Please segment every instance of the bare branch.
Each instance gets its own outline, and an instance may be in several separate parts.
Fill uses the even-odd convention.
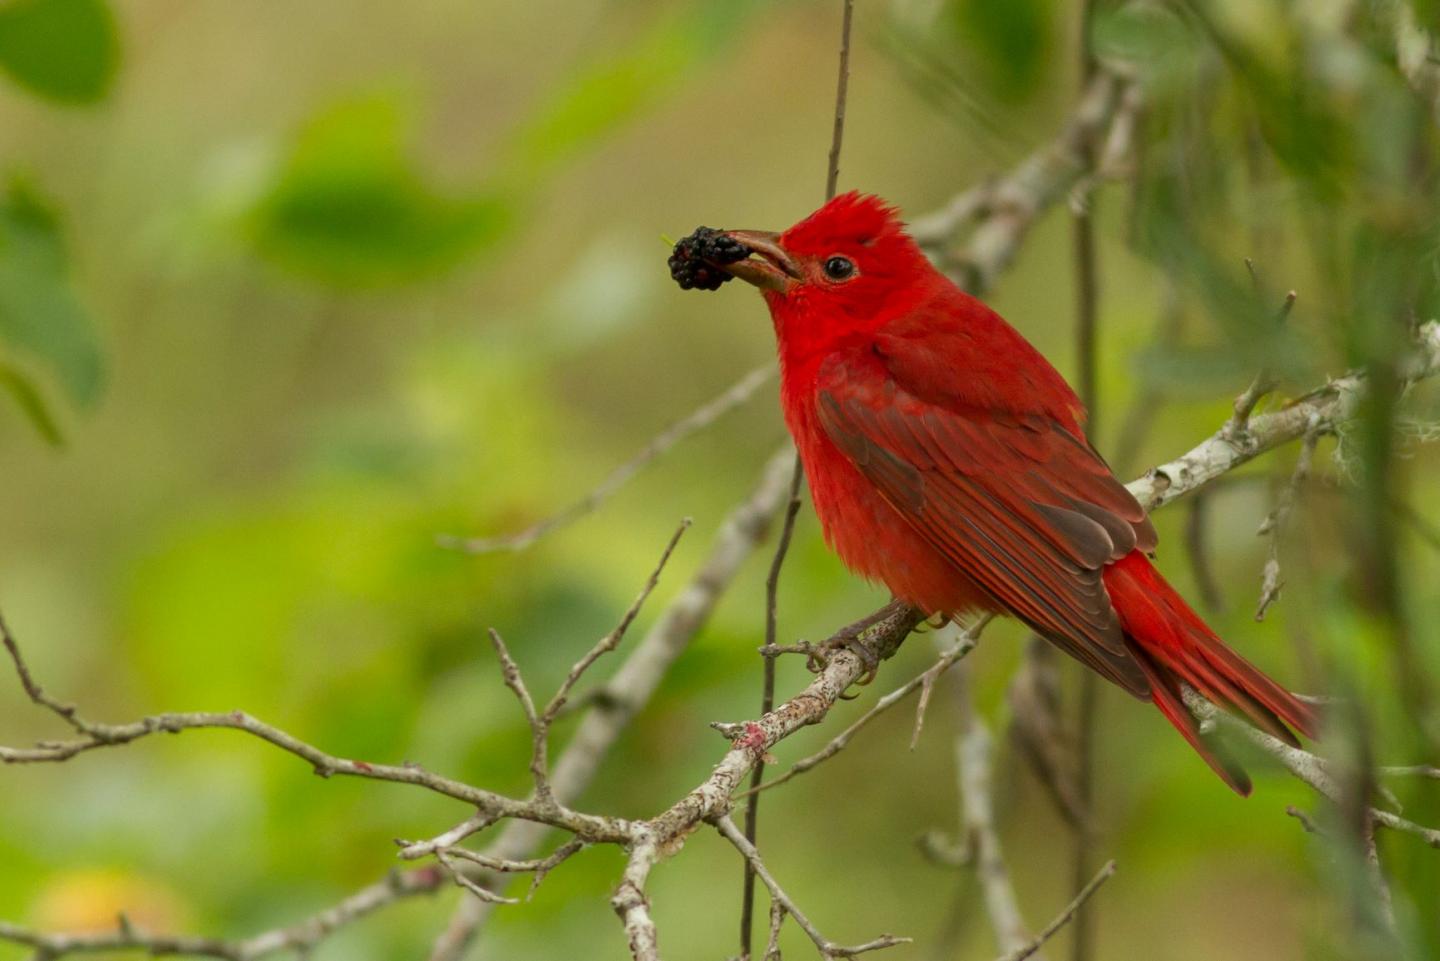
[[[1410,766],[1383,766],[1376,769],[1376,773],[1381,776],[1396,777],[1418,777],[1432,779],[1440,779],[1440,767],[1428,765],[1412,765]]]
[[[959,285],[977,294],[986,291],[1009,264],[1023,239],[1044,210],[1063,199],[1090,171],[1084,146],[1098,141],[1101,134],[1111,125],[1123,103],[1129,113],[1139,109],[1138,99],[1122,96],[1123,81],[1104,69],[1091,80],[1066,126],[1053,141],[1036,150],[1008,175],[963,191],[934,213],[913,219],[909,232]],[[979,221],[962,250],[954,249],[957,235],[979,217]]]
[[[1287,805],[1284,812],[1298,821],[1305,832],[1318,835],[1324,835],[1309,813],[1293,805]]]
[[[1222,436],[1231,441],[1239,440],[1248,428],[1249,419],[1259,401],[1275,389],[1277,385],[1271,372],[1268,367],[1262,367],[1251,383],[1234,401],[1232,415],[1221,430]],[[1292,310],[1297,298],[1297,291],[1291,290],[1286,295],[1275,321],[1277,325],[1283,324]],[[1254,278],[1253,264],[1247,260],[1246,264]]]
[[[541,720],[518,666],[498,631],[492,627],[488,629],[488,635],[500,661],[504,683],[514,694],[522,709],[532,737],[532,752],[530,768],[537,796],[549,798],[550,792],[548,781],[548,728]]]
[[[796,762],[784,773],[771,781],[752,787],[736,797],[742,798],[758,791],[765,791],[785,783],[817,766],[837,754],[846,747],[858,732],[876,718],[918,689],[929,690],[937,678],[950,669],[974,649],[984,628],[993,619],[993,615],[986,615],[960,635],[955,644],[942,654],[934,664],[899,687],[880,698],[869,710],[834,737],[820,750]],[[918,709],[916,731],[918,735],[920,713]]]
[[[648,822],[662,839],[676,838],[695,825],[728,812],[734,791],[753,765],[775,744],[801,729],[822,720],[850,686],[868,672],[867,659],[884,660],[892,656],[911,631],[925,619],[915,608],[901,607],[863,632],[857,643],[869,650],[869,659],[848,648],[837,648],[821,670],[802,691],[755,721],[712,725],[732,740],[731,748],[715,767],[710,776],[662,814]]]
[[[710,426],[722,417],[745,403],[775,374],[773,364],[766,364],[750,371],[728,389],[656,435],[632,458],[614,469],[601,484],[580,500],[554,515],[513,534],[490,537],[465,537],[454,535],[439,535],[436,540],[440,546],[475,554],[501,552],[517,552],[527,548],[546,535],[596,510],[643,469],[687,437]]]
[[[1269,553],[1263,569],[1261,591],[1254,618],[1262,622],[1270,606],[1278,599],[1283,582],[1281,578],[1280,549],[1283,529],[1300,491],[1311,471],[1314,454],[1321,434],[1313,428],[1304,435],[1299,454],[1289,480],[1279,491],[1274,508],[1262,523],[1257,533],[1261,536],[1270,535]]]
[[[1091,830],[1088,808],[1080,796],[1075,732],[1063,721],[1060,699],[1059,653],[1052,643],[1033,633],[1028,639],[1025,655],[1007,690],[1007,696],[1011,709],[1011,736],[1017,742],[1036,775],[1055,801],[1057,809],[1073,830]]]
[[[1116,871],[1116,862],[1112,859],[1106,863],[1088,884],[1080,890],[1067,907],[1054,919],[1029,943],[1018,950],[1002,956],[998,961],[1021,961],[1034,955],[1040,947],[1075,917],[1085,904]]]
[[[432,855],[439,850],[452,847],[467,838],[486,829],[496,823],[496,817],[485,811],[480,811],[449,830],[426,841],[405,841],[396,839],[401,848],[398,856],[405,860],[414,860]]]
[[[854,0],[842,0],[842,19],[837,82],[831,147],[828,156],[825,200],[830,200],[835,196],[838,184],[840,155],[843,141],[850,71],[850,53]]]
[[[124,745],[159,732],[172,733],[200,729],[224,729],[240,731],[309,762],[320,777],[339,775],[413,785],[466,802],[497,818],[520,818],[557,826],[593,841],[623,842],[631,835],[628,823],[620,819],[584,814],[552,802],[519,800],[436,774],[414,764],[395,766],[340,758],[241,711],[167,713],[152,715],[127,724],[99,724],[80,720],[71,709],[72,723],[86,734],[70,741],[43,742],[27,750],[0,746],[0,759],[8,763],[60,762],[90,750]],[[15,638],[7,628],[0,631],[22,677],[30,676]]]
[[[1350,373],[1274,412],[1250,417],[1245,435],[1236,439],[1225,438],[1223,429],[1180,457],[1152,469],[1126,487],[1149,511],[1201,487],[1262,453],[1299,438],[1310,430],[1330,430],[1354,417],[1366,382],[1362,373]],[[1430,321],[1419,329],[1415,356],[1406,373],[1407,380],[1414,381],[1433,376],[1440,368],[1440,322]]]
[[[1202,605],[1209,612],[1213,613],[1223,610],[1224,598],[1211,563],[1211,553],[1209,549],[1209,527],[1208,522],[1212,491],[1201,491],[1191,498],[1188,505],[1183,541]]]
[[[800,505],[799,494],[803,478],[803,468],[797,452],[795,460],[789,503],[766,583],[765,641],[762,686],[762,713],[770,712],[774,703],[778,584],[779,576],[788,551]],[[842,17],[831,146],[828,154],[825,199],[828,203],[837,192],[848,96],[854,0],[842,0]],[[755,880],[753,868],[747,861],[743,874],[740,938],[741,956],[748,959],[751,953]],[[763,780],[764,763],[763,756],[752,771],[751,787],[744,816],[745,836],[753,846],[757,837],[760,798],[756,790]]]
[[[130,922],[119,923],[114,931],[79,934],[40,934],[0,920],[0,940],[32,948],[36,961],[74,954],[140,950],[153,956],[178,955],[217,958],[227,961],[252,961],[285,951],[306,953],[340,927],[346,926],[400,900],[438,890],[444,875],[435,867],[390,873],[387,877],[357,891],[331,907],[293,925],[267,931],[242,940],[231,941],[209,938],[163,935],[144,931]]]
[[[787,493],[795,453],[788,443],[768,460],[754,489],[728,516],[717,533],[709,555],[686,586],[665,609],[604,687],[604,697],[593,699],[574,736],[558,758],[551,774],[552,792],[561,803],[573,803],[592,782],[601,763],[635,715],[648,702],[673,663],[684,652],[744,564],[758,548]],[[455,961],[462,957],[494,906],[469,897],[459,902],[448,925],[431,947],[430,961]],[[484,853],[497,858],[518,859],[529,858],[545,838],[549,828],[533,822],[509,821]]]
[[[611,900],[612,907],[620,918],[627,934],[630,951],[634,961],[660,961],[657,930],[649,910],[649,902],[644,890],[651,870],[660,857],[658,845],[651,837],[645,836],[632,847],[620,884]]]
[[[579,838],[574,838],[557,849],[547,857],[526,859],[505,859],[459,847],[447,847],[443,853],[450,857],[468,861],[495,873],[533,873],[532,882],[527,901],[548,873],[575,854],[587,847],[588,843]]]
[[[435,852],[435,856],[438,861],[457,885],[469,892],[482,901],[493,904],[506,904],[511,905],[519,903],[517,899],[505,897],[487,889],[469,878],[457,867],[451,857],[454,849],[442,849]]]
[[[1253,744],[1276,759],[1294,776],[1333,802],[1342,800],[1342,789],[1326,760],[1301,748],[1292,746],[1220,709],[1187,686],[1184,690],[1185,703],[1192,714],[1205,725],[1221,724],[1232,730],[1238,730]],[[1417,836],[1428,846],[1440,848],[1440,830],[1424,827],[1388,811],[1372,807],[1368,813],[1374,824]]]
[[[824,959],[845,958],[910,942],[910,938],[884,935],[862,944],[850,946],[840,945],[826,938],[798,908],[767,869],[754,845],[749,842],[726,813],[714,819],[714,823],[720,833],[736,848],[768,890],[773,903],[779,904],[788,915],[792,917],[812,941]]]
[[[770,907],[770,922],[766,948],[763,957],[763,961],[781,961],[781,954],[779,946],[779,939],[786,913],[782,904],[772,900]]]
[[[761,650],[763,662],[761,713],[768,713],[774,707],[778,627],[778,600],[779,578],[788,553],[801,503],[800,493],[804,478],[802,463],[797,452],[794,461],[787,506],[783,516],[782,527],[766,578],[764,627],[765,643]],[[752,867],[746,862],[742,877],[740,928],[740,954],[747,959],[752,951],[754,904],[756,879]],[[756,789],[764,779],[765,761],[763,755],[751,772],[751,790],[748,794],[744,817],[744,831],[747,839],[754,845],[758,836],[759,796]],[[831,156],[838,161],[838,140],[843,114],[844,75],[848,56],[850,4],[846,1],[846,33],[842,47],[842,79],[837,107],[837,152]]]
[[[961,716],[960,730],[955,740],[955,751],[962,811],[961,822],[973,856],[972,863],[981,888],[986,910],[1000,950],[1006,952],[1018,952],[1030,941],[1002,849],[994,818],[991,773],[992,739],[988,727],[975,710],[963,668],[951,678]]]
[[[541,715],[541,721],[548,729],[564,707],[574,686],[585,672],[604,654],[614,651],[622,641],[644,604],[658,584],[659,579],[681,538],[692,523],[691,517],[683,519],[666,545],[656,566],[615,628],[598,641],[591,649],[574,664]]]

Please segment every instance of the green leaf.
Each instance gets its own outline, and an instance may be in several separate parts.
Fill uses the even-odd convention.
[[[261,253],[284,267],[333,284],[364,286],[407,282],[440,272],[501,237],[513,220],[508,203],[490,193],[458,198],[442,195],[426,183],[408,155],[402,112],[393,98],[378,97],[343,103],[319,116],[304,130],[269,190],[252,213],[249,235]]]
[[[0,7],[0,66],[17,82],[36,94],[64,103],[87,104],[100,100],[111,86],[119,60],[119,43],[113,16],[104,0],[16,0]]]
[[[97,400],[104,380],[103,357],[93,323],[69,283],[67,258],[57,214],[24,182],[15,181],[0,202],[0,341],[37,359],[50,369],[75,404],[89,407]]]
[[[37,387],[22,371],[0,361],[0,389],[10,394],[23,413],[41,435],[53,446],[62,446],[63,439],[57,423],[48,409]]]

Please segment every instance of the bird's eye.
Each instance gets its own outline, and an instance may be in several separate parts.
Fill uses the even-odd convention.
[[[839,255],[828,257],[823,266],[824,272],[829,279],[836,281],[843,281],[854,275],[856,271],[855,264],[848,258]]]

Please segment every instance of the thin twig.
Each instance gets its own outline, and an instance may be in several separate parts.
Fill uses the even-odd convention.
[[[541,720],[548,728],[561,713],[575,685],[594,662],[604,655],[615,650],[623,640],[630,627],[655,588],[680,539],[693,523],[690,517],[682,520],[666,545],[658,562],[617,625],[601,639],[574,664],[541,715]]]
[[[825,200],[830,200],[836,195],[838,184],[840,155],[843,139],[848,93],[850,51],[851,41],[854,0],[843,0],[841,34],[832,136],[832,140],[828,156]]]
[[[789,498],[783,517],[781,532],[767,575],[765,590],[765,644],[762,650],[763,664],[761,715],[769,713],[774,708],[778,627],[778,591],[780,574],[789,549],[801,504],[800,491],[803,480],[803,469],[798,453],[794,459],[789,491]],[[740,925],[741,956],[748,959],[752,948],[755,887],[755,876],[752,866],[746,861],[743,871]],[[751,791],[746,802],[744,825],[745,836],[753,845],[758,837],[759,796],[756,790],[763,781],[765,762],[763,754],[751,773]]]
[[[1073,830],[1091,830],[1091,820],[1085,805],[1080,801],[1074,725],[1067,723],[1062,713],[1059,652],[1050,641],[1032,633],[1028,639],[1025,655],[1007,690],[1007,699],[1011,708],[1011,736],[1017,742],[1036,775],[1053,799],[1059,812]]]
[[[486,829],[496,823],[496,817],[488,811],[481,811],[443,833],[424,841],[405,841],[397,838],[396,842],[400,847],[399,858],[406,860],[415,860],[433,855],[435,851],[456,845],[465,839]]]
[[[770,917],[769,929],[763,961],[781,961],[781,951],[779,945],[779,940],[786,913],[784,906],[777,901],[772,900],[769,913]]]
[[[1072,205],[1072,245],[1075,282],[1075,331],[1080,399],[1088,414],[1087,434],[1098,439],[1099,385],[1097,374],[1099,281],[1092,202]],[[1098,699],[1100,679],[1093,671],[1086,671],[1081,674],[1077,721],[1077,762],[1076,795],[1082,810],[1091,810]],[[1081,0],[1079,39],[1080,82],[1090,84],[1099,67],[1089,42],[1094,16],[1094,0]],[[1072,882],[1078,891],[1090,872],[1092,834],[1088,820],[1073,823],[1074,839]],[[1093,946],[1088,916],[1077,922],[1072,943],[1072,961],[1088,961]],[[1080,139],[1077,147],[1088,175],[1096,172],[1094,135]]]
[[[932,689],[936,679],[973,651],[985,626],[993,619],[993,615],[986,615],[968,629],[927,669],[877,700],[871,708],[834,737],[818,751],[796,762],[780,776],[757,786],[753,785],[736,799],[777,787],[810,770],[839,753],[850,743],[858,732],[882,714],[917,690]],[[917,709],[916,732],[920,729],[921,712]]]
[[[1440,779],[1440,767],[1429,765],[1410,765],[1406,766],[1381,766],[1376,769],[1376,774],[1389,777],[1418,777],[1432,779]]]
[[[530,898],[548,873],[589,845],[583,839],[573,838],[547,857],[527,859],[507,859],[459,847],[448,847],[443,850],[443,855],[464,860],[496,873],[531,873],[533,877],[526,899]]]
[[[1030,940],[1003,852],[995,821],[992,791],[992,766],[993,740],[987,726],[974,707],[964,669],[951,675],[961,723],[955,741],[956,768],[958,777],[963,834],[973,854],[972,864],[980,886],[986,911],[999,948],[1003,953],[1020,951]]]
[[[1285,813],[1299,822],[1303,830],[1311,834],[1322,835],[1323,833],[1315,822],[1310,814],[1294,805],[1287,805],[1285,809]]]
[[[1263,621],[1270,606],[1278,599],[1283,583],[1281,576],[1280,549],[1283,529],[1304,484],[1310,473],[1314,455],[1321,433],[1315,428],[1304,435],[1294,468],[1288,481],[1277,494],[1275,507],[1262,523],[1257,533],[1261,536],[1269,535],[1270,540],[1268,557],[1263,569],[1261,591],[1254,617],[1255,621]]]
[[[824,936],[784,891],[764,864],[755,846],[748,841],[727,814],[714,818],[714,823],[720,833],[736,848],[768,890],[773,903],[778,903],[810,938],[824,959],[845,958],[910,942],[910,938],[885,934],[862,944],[850,946],[837,944]]]
[[[775,666],[777,634],[778,583],[781,570],[787,555],[800,505],[800,489],[803,482],[803,468],[798,453],[795,458],[788,507],[766,581],[765,637],[761,713],[769,713],[774,706]],[[843,0],[836,89],[833,114],[832,139],[827,160],[825,200],[830,201],[837,193],[848,93],[850,53],[854,0]],[[748,859],[744,866],[740,928],[741,957],[748,959],[752,951],[755,886],[755,872]],[[763,755],[756,763],[751,775],[751,791],[747,799],[744,820],[744,835],[753,847],[758,837],[759,793],[757,789],[763,781],[764,761]]]
[[[1118,111],[1138,108],[1138,103],[1123,95],[1124,82],[1102,69],[1088,85],[1068,123],[1056,138],[1035,151],[1005,177],[992,179],[959,194],[936,211],[912,220],[910,234],[959,285],[975,294],[986,292],[1011,261],[1020,245],[1044,211],[1063,198],[1089,173],[1080,145],[1091,142],[1115,120]],[[962,247],[956,247],[957,236],[974,218],[976,210],[984,213]]]
[[[494,627],[488,629],[488,635],[500,661],[504,683],[512,692],[520,704],[531,733],[532,749],[530,768],[537,796],[547,798],[551,795],[548,780],[548,730],[538,715],[534,702],[516,662],[511,655],[502,637]]]
[[[1363,373],[1351,372],[1273,412],[1250,416],[1243,436],[1233,439],[1226,436],[1223,428],[1182,456],[1152,469],[1126,487],[1150,511],[1184,494],[1193,492],[1262,453],[1304,436],[1310,430],[1330,430],[1354,418],[1367,382]],[[1407,383],[1432,376],[1440,369],[1440,322],[1432,321],[1419,328],[1414,355],[1406,366],[1405,377]]]
[[[555,763],[550,779],[554,796],[563,803],[573,803],[594,780],[601,763],[633,719],[654,694],[667,672],[689,645],[744,565],[761,544],[786,495],[794,454],[788,444],[767,461],[753,490],[736,506],[720,526],[706,560],[639,641],[604,688],[606,697],[593,700],[574,735]],[[431,947],[430,961],[459,961],[494,907],[475,898],[460,900],[448,924]],[[547,827],[530,822],[510,820],[485,852],[489,856],[514,859],[530,857],[548,834]]]
[[[689,436],[708,427],[750,399],[774,374],[773,364],[767,364],[750,371],[732,386],[685,417],[659,432],[632,458],[614,469],[599,485],[581,499],[555,514],[515,533],[490,537],[466,537],[446,534],[437,536],[439,546],[474,554],[522,551],[546,535],[594,511],[623,487],[644,468]]]
[[[1222,429],[1223,436],[1232,441],[1240,439],[1247,430],[1249,420],[1257,404],[1277,386],[1273,375],[1267,365],[1262,367],[1251,383],[1234,401],[1232,415]],[[1297,298],[1297,291],[1291,290],[1286,295],[1275,319],[1275,326],[1281,326],[1291,313]],[[1246,265],[1255,279],[1254,266],[1247,258]]]
[[[436,859],[457,885],[484,902],[492,904],[502,904],[513,905],[519,903],[518,899],[505,897],[492,891],[466,876],[464,872],[458,868],[451,856],[453,851],[449,849],[443,849],[435,852]]]
[[[1035,954],[1041,946],[1073,919],[1081,915],[1081,910],[1086,903],[1115,872],[1117,863],[1112,859],[1106,863],[1085,887],[1081,889],[1067,907],[1054,919],[1028,944],[1019,950],[1003,956],[997,961],[1024,961]]]
[[[124,951],[142,951],[153,956],[170,955],[217,958],[227,961],[255,961],[285,951],[304,956],[333,932],[358,921],[401,900],[438,890],[445,874],[433,865],[414,870],[390,872],[386,877],[360,889],[330,907],[299,922],[234,941],[200,937],[174,936],[145,931],[129,921],[113,930],[78,934],[45,934],[0,921],[0,941],[33,948],[36,961],[59,958],[71,954]]]
[[[1325,759],[1303,749],[1290,745],[1222,710],[1187,686],[1183,689],[1185,703],[1190,712],[1205,725],[1223,725],[1242,734],[1253,744],[1277,760],[1294,776],[1333,802],[1340,802],[1343,797],[1342,787]],[[1440,848],[1440,830],[1422,826],[1389,811],[1371,807],[1368,816],[1377,825],[1417,836],[1430,847]]]

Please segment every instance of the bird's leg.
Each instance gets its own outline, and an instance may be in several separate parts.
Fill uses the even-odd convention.
[[[840,629],[825,641],[815,646],[809,657],[809,667],[816,672],[835,651],[846,648],[860,657],[866,672],[855,682],[860,685],[867,685],[873,681],[878,671],[880,660],[862,639],[863,634],[872,627],[910,605],[897,598],[892,598],[890,602],[880,609]]]

